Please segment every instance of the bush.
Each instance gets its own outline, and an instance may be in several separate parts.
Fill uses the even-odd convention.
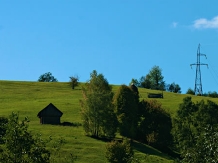
[[[186,94],[195,95],[194,89],[193,91],[191,88],[189,88],[186,93]]]
[[[107,160],[111,163],[131,163],[133,159],[132,159],[134,154],[130,144],[130,141],[126,139],[125,138],[123,142],[115,141],[113,141],[107,144],[106,147],[106,156]]]

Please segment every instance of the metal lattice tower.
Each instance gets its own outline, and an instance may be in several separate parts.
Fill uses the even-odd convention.
[[[203,93],[202,88],[201,73],[200,66],[202,65],[206,65],[208,68],[208,64],[201,63],[200,60],[200,56],[205,56],[206,58],[206,55],[205,54],[201,54],[200,51],[200,45],[199,43],[197,50],[197,63],[192,64],[189,66],[193,67],[191,66],[196,65],[196,72],[195,83],[195,87],[194,89],[195,95],[202,95]]]

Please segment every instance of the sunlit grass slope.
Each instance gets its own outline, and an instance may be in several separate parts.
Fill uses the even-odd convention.
[[[41,133],[44,139],[50,136],[54,139],[62,137],[66,140],[66,144],[62,148],[60,152],[60,156],[58,155],[59,162],[64,162],[63,158],[71,153],[77,156],[77,162],[90,163],[101,163],[106,162],[105,155],[105,142],[85,136],[82,126],[77,127],[48,125],[41,125],[37,116],[38,112],[44,108],[50,103],[52,103],[63,112],[63,116],[61,118],[61,122],[81,123],[79,99],[82,99],[82,93],[80,87],[78,87],[74,90],[71,89],[68,83],[63,83],[59,82],[55,83],[33,82],[0,81],[0,116],[7,116],[11,114],[11,112],[19,112],[20,120],[27,116],[30,118],[29,129],[34,133]],[[135,152],[137,157],[143,162],[173,162],[170,158],[159,151],[145,145],[136,142],[135,147]],[[163,107],[173,115],[175,114],[179,104],[186,95],[175,94],[167,92],[163,92],[165,98],[161,99],[156,99],[162,103]],[[160,92],[141,88],[139,90],[141,99],[147,99],[148,93]],[[218,100],[209,98],[193,96],[193,101],[199,101],[202,99],[210,99],[218,103]],[[113,90],[115,93],[119,86],[113,86]]]

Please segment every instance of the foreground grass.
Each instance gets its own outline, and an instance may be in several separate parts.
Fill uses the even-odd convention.
[[[107,162],[105,158],[105,146],[106,142],[88,137],[84,135],[83,127],[79,126],[75,127],[71,126],[47,125],[41,125],[37,116],[38,112],[44,108],[50,103],[52,103],[63,112],[63,116],[61,118],[61,122],[70,122],[76,124],[81,123],[79,99],[82,99],[82,93],[80,87],[78,87],[74,90],[71,89],[68,83],[60,83],[62,82],[54,83],[29,82],[0,81],[0,116],[7,116],[13,112],[19,112],[20,120],[27,116],[30,118],[29,129],[34,133],[41,133],[46,140],[50,135],[54,141],[61,137],[65,139],[65,143],[61,149],[53,158],[58,162],[66,162],[65,156],[70,161],[70,153],[78,157],[76,162],[86,163],[91,162],[96,163]],[[157,150],[146,145],[135,142],[134,147],[136,157],[143,162],[173,162],[171,158]],[[179,104],[186,95],[174,94],[175,93],[164,92],[164,99],[156,99],[162,103],[163,107],[173,115],[175,114]],[[139,90],[141,99],[147,99],[147,93],[158,92],[158,91],[149,90],[140,88]],[[209,99],[218,102],[218,100],[209,98],[193,96],[193,101],[199,101],[202,99]],[[113,86],[113,90],[115,93],[119,86]],[[48,147],[51,148],[53,144],[49,144]]]

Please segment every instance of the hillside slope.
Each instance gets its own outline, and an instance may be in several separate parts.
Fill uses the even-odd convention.
[[[33,133],[41,133],[44,138],[48,138],[50,135],[54,139],[62,137],[66,140],[66,144],[62,148],[59,156],[55,156],[60,160],[57,162],[64,162],[64,156],[68,157],[70,152],[77,156],[77,162],[97,162],[101,163],[106,162],[104,154],[105,148],[105,142],[100,140],[96,140],[86,136],[85,137],[83,129],[81,126],[77,127],[68,126],[40,125],[39,120],[37,116],[38,112],[48,105],[50,103],[52,103],[63,112],[63,116],[61,118],[61,122],[70,122],[76,124],[81,123],[79,100],[82,98],[82,92],[79,86],[74,90],[72,90],[68,83],[63,83],[59,82],[55,83],[31,82],[3,81],[0,81],[0,116],[7,116],[13,112],[19,112],[20,119],[22,119],[26,116],[28,116],[30,120],[29,127]],[[173,162],[169,157],[157,150],[145,145],[135,142],[135,151],[136,155],[140,160],[148,162]],[[186,95],[176,94],[174,93],[164,92],[164,99],[156,99],[162,103],[163,107],[173,115],[175,114],[179,104]],[[151,90],[139,88],[140,96],[141,99],[147,99],[147,93],[159,92]],[[202,99],[209,99],[218,103],[218,100],[210,98],[193,96],[193,101],[198,101]],[[113,86],[113,90],[115,93],[119,86]]]

